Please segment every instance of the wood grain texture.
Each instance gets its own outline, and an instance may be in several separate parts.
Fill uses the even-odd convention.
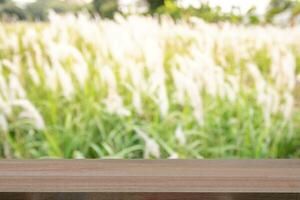
[[[11,160],[9,161],[0,161],[0,192],[25,192],[29,193],[36,192],[80,192],[103,193],[207,193],[300,193],[300,160],[225,160],[221,161],[213,160],[26,160]]]
[[[7,200],[300,200],[300,194],[294,193],[275,193],[277,194],[269,193],[0,193],[0,199]]]

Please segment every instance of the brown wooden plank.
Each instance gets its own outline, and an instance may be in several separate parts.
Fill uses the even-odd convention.
[[[168,193],[172,192],[183,193],[272,193],[300,193],[300,160],[201,160],[26,160],[10,160],[8,161],[0,161],[0,192],[73,192],[120,193]]]
[[[0,193],[0,199],[11,200],[224,200],[285,200],[300,200],[300,194],[298,193],[241,193]]]

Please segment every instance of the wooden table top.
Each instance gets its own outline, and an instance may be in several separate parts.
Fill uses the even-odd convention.
[[[300,193],[300,160],[2,160],[0,163],[0,192],[105,192],[109,193],[132,192],[167,192],[190,193],[201,192],[238,193],[242,192],[247,193],[257,192],[266,193]]]

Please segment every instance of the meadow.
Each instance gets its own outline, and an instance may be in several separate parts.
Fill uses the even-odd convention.
[[[86,14],[61,16],[51,13],[49,23],[0,23],[0,158],[7,158],[300,158],[300,27],[250,26],[224,24],[210,24],[196,18],[175,22],[167,17],[157,18],[141,16],[130,16],[125,18],[117,14],[114,20],[92,19]]]

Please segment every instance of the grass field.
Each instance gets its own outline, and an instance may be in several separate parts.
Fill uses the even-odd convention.
[[[5,158],[293,158],[300,158],[300,27],[282,28],[267,26],[244,26],[207,24],[198,19],[192,19],[175,23],[167,17],[159,20],[148,17],[132,16],[126,19],[118,15],[114,21],[95,19],[90,19],[85,15],[62,17],[52,14],[48,24],[0,24],[0,157]]]

